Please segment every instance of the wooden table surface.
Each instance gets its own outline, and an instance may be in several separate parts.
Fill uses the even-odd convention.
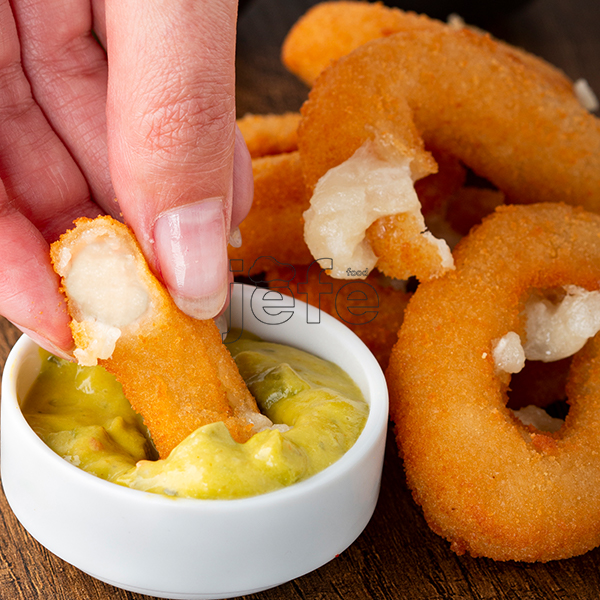
[[[463,598],[468,599],[540,599],[600,598],[600,549],[572,559],[543,564],[504,563],[453,555],[448,544],[429,530],[406,488],[401,463],[391,436],[388,442],[380,500],[373,519],[359,539],[339,557],[315,572],[276,588],[250,597],[256,600],[330,600]],[[298,109],[306,96],[306,88],[285,71],[279,61],[279,48],[286,32],[299,16],[313,3],[308,0],[247,0],[240,14],[238,52],[238,114],[277,112]],[[495,35],[541,56],[563,69],[573,80],[584,76],[596,91],[600,93],[600,2],[596,0],[534,0],[516,12],[487,24]],[[0,492],[0,600],[43,600],[140,599],[145,597],[109,586],[86,575],[52,555],[29,536],[16,520],[8,506],[4,495]],[[0,317],[0,367],[19,334],[18,330]],[[413,0],[410,8],[419,7],[419,0]]]

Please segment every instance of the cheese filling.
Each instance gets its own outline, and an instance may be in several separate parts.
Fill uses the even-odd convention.
[[[73,303],[77,308],[75,317],[79,327],[84,327],[94,341],[84,349],[76,349],[74,353],[80,364],[90,366],[97,364],[97,359],[107,359],[112,355],[116,342],[124,328],[134,325],[146,312],[150,304],[149,295],[138,275],[135,260],[117,238],[102,237],[91,243],[82,246],[70,256],[67,273],[64,282]]]
[[[600,292],[596,291],[590,292],[582,288],[570,285],[564,287],[565,296],[557,303],[539,295],[534,295],[527,303],[525,308],[526,320],[526,340],[523,345],[519,335],[514,332],[509,332],[496,341],[492,352],[496,367],[500,372],[517,373],[522,369],[526,360],[540,360],[544,362],[552,362],[571,356],[580,350],[590,338],[600,331]]]
[[[434,237],[427,229],[421,211],[421,205],[414,188],[411,167],[412,158],[408,156],[390,156],[382,143],[368,140],[345,162],[327,172],[318,182],[311,200],[311,207],[304,213],[305,225],[304,235],[306,243],[315,259],[328,258],[333,260],[332,276],[339,279],[362,278],[376,266],[377,258],[365,236],[367,228],[379,218],[400,213],[410,213],[417,219],[427,240],[437,248],[443,266],[453,266],[452,255],[447,243]]]
[[[516,332],[510,331],[494,343],[492,354],[497,372],[518,373],[523,369],[526,360],[555,361],[571,356],[580,350],[600,329],[600,292],[596,291],[591,292],[577,286],[570,285],[563,288],[564,297],[556,303],[540,294],[534,294],[525,305],[526,325],[526,340],[524,345]],[[557,432],[564,422],[560,419],[551,418],[543,409],[534,406],[529,406],[513,412],[525,425],[533,425],[541,431]]]

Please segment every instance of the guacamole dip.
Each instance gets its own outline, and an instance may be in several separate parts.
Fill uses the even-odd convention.
[[[120,384],[101,367],[82,367],[45,353],[42,369],[23,405],[23,412],[31,427],[52,450],[76,466],[106,480],[136,489],[178,497],[233,499],[269,492],[308,478],[336,461],[353,445],[363,428],[368,414],[368,407],[359,389],[344,371],[335,365],[294,348],[252,339],[243,338],[228,346],[242,375],[263,413],[274,423],[273,427],[256,434],[244,444],[235,443],[223,423],[209,424],[198,429],[176,447],[166,459],[158,460],[147,431],[140,417],[133,410],[124,396]]]

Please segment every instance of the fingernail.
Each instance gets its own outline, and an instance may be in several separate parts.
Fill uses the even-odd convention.
[[[221,335],[222,335],[228,332],[229,326],[226,315],[222,314],[214,318],[214,320],[216,325]]]
[[[155,246],[162,277],[172,297],[180,309],[187,314],[199,319],[213,318],[224,306],[227,296],[228,267],[226,227],[222,199],[216,198],[192,204],[181,206],[160,215],[155,222],[154,229]]]

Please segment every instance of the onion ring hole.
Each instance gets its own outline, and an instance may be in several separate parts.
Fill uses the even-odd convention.
[[[516,332],[509,332],[496,342],[493,353],[497,369],[512,374],[508,395],[507,405],[523,424],[532,426],[540,431],[555,432],[561,428],[568,411],[565,389],[571,357],[583,347],[587,341],[600,330],[600,292],[590,292],[576,286],[565,286],[561,288],[541,291],[534,289],[525,305],[524,313],[526,334],[524,342]]]

